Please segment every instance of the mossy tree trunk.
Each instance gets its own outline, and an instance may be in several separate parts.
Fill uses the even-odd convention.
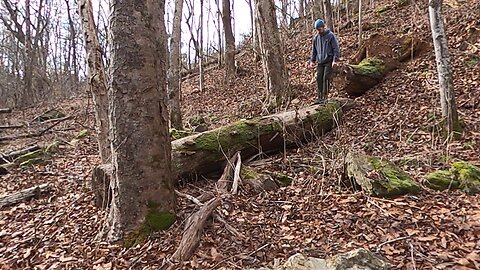
[[[342,113],[342,108],[347,109],[351,106],[351,101],[333,101],[323,106],[313,106],[294,111],[289,111],[250,120],[242,120],[223,127],[186,137],[172,142],[172,159],[173,171],[177,178],[187,177],[197,174],[203,174],[221,169],[223,161],[237,151],[241,151],[243,160],[257,154],[283,151],[287,147],[295,147],[302,143],[316,138],[329,131],[335,127]]]
[[[109,241],[126,240],[130,245],[151,232],[168,227],[174,222],[175,198],[171,176],[171,147],[168,129],[167,95],[165,87],[166,83],[166,38],[164,34],[164,1],[145,0],[141,5],[135,0],[111,1],[112,11],[109,24],[111,32],[110,47],[111,58],[109,87],[111,88],[111,96],[109,114],[111,133],[112,165],[112,183],[109,184],[112,195],[109,214],[104,228],[99,234],[99,238],[105,238]]]

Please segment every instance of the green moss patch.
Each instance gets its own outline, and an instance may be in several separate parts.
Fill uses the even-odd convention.
[[[183,138],[193,134],[193,131],[191,130],[186,129],[182,130],[178,130],[174,128],[171,128],[169,131],[171,140],[175,140]]]
[[[285,174],[281,173],[276,173],[275,176],[275,180],[281,185],[279,186],[285,187],[291,185],[294,179],[291,177]]]
[[[87,129],[82,129],[84,130],[79,131],[75,137],[75,139],[81,139],[86,138],[89,134],[89,133]]]
[[[431,188],[437,190],[453,189],[457,189],[460,187],[460,183],[455,179],[455,175],[449,171],[441,170],[433,172],[426,176],[426,185]]]
[[[232,149],[239,145],[243,145],[246,142],[255,140],[262,134],[282,130],[281,126],[273,122],[269,124],[267,123],[260,123],[256,120],[242,120],[235,123],[208,133],[204,133],[195,139],[194,142],[193,148],[200,150],[217,151],[221,148],[226,149]]]
[[[436,171],[431,173],[426,176],[426,185],[433,189],[439,190],[452,189],[460,189],[468,194],[475,194],[480,192],[480,168],[467,162],[463,161],[457,161],[452,163],[451,168],[447,171]]]
[[[138,230],[129,234],[124,242],[124,246],[128,248],[142,243],[150,236],[154,233],[163,230],[167,230],[175,222],[176,218],[175,214],[167,211],[158,211],[156,207],[149,205],[149,209],[147,215],[145,216],[145,220]]]
[[[372,191],[375,195],[380,196],[388,197],[402,195],[409,193],[414,194],[419,193],[421,190],[420,186],[412,180],[410,176],[403,171],[396,167],[394,164],[387,160],[383,160],[379,158],[373,157],[369,157],[368,160],[370,164],[382,177],[376,181],[372,181]]]
[[[366,58],[361,61],[358,65],[350,65],[351,68],[353,68],[355,74],[376,77],[382,76],[385,70],[385,65],[384,61],[378,58],[373,57],[371,58]]]

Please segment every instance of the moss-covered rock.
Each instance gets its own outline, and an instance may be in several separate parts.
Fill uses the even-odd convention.
[[[363,190],[376,196],[385,197],[390,197],[402,195],[410,193],[413,194],[419,193],[421,189],[419,185],[411,179],[411,177],[388,160],[376,157],[368,156],[362,153],[349,153],[347,156],[347,176],[354,179]]]
[[[279,186],[276,181],[274,181],[270,174],[262,172],[259,172],[247,166],[242,166],[241,171],[241,177],[244,182],[250,185],[258,192],[275,190],[279,188]]]
[[[441,170],[430,173],[426,176],[426,180],[425,184],[430,188],[437,190],[453,189],[457,189],[460,187],[460,183],[456,180],[454,174],[453,174],[449,171]]]
[[[450,170],[447,171],[443,170],[436,171],[429,174],[425,177],[426,181],[426,185],[433,189],[439,190],[452,189],[460,189],[468,194],[475,194],[480,192],[480,168],[467,162],[463,161],[457,161],[452,163]]]

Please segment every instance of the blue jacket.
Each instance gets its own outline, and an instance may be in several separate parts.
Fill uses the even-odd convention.
[[[327,63],[333,60],[337,60],[340,58],[340,54],[339,45],[337,40],[335,36],[331,31],[327,29],[322,35],[317,33],[313,39],[312,46],[311,62],[315,62],[318,64],[322,64]]]

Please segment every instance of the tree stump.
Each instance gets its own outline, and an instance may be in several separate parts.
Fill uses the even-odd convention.
[[[103,164],[94,168],[92,174],[92,190],[95,196],[95,206],[103,209],[107,207],[110,203],[111,199],[111,192],[109,188],[110,182],[113,176],[112,173],[112,164]]]

